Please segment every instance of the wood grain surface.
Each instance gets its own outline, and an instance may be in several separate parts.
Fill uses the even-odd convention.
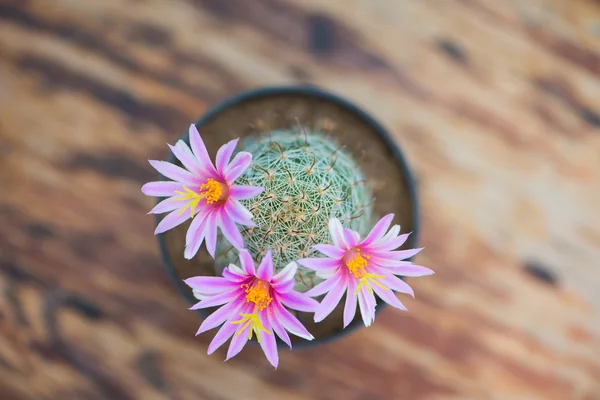
[[[600,398],[600,8],[598,0],[197,0],[0,0],[0,400],[318,399],[552,399],[596,400]],[[364,107],[387,127],[403,149],[418,180],[421,203],[421,244],[427,248],[416,260],[438,272],[432,277],[411,280],[418,297],[406,301],[410,313],[384,309],[373,326],[319,347],[282,351],[279,370],[271,368],[256,347],[223,364],[225,350],[206,356],[211,334],[193,337],[200,321],[173,287],[159,258],[152,217],[145,215],[154,202],[140,193],[141,185],[155,176],[146,159],[166,157],[169,143],[210,106],[239,91],[269,84],[315,83]]]

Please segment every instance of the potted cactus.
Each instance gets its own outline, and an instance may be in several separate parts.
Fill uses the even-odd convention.
[[[165,263],[183,294],[205,317],[197,334],[219,327],[208,349],[209,355],[231,338],[226,359],[237,355],[249,340],[256,339],[273,367],[278,365],[277,345],[321,342],[359,325],[370,326],[375,317],[376,305],[384,303],[406,310],[394,292],[414,295],[411,287],[398,277],[431,275],[431,270],[407,261],[416,254],[417,206],[412,178],[399,151],[381,127],[362,111],[346,101],[314,88],[300,87],[262,89],[242,94],[216,107],[189,128],[189,132],[171,148],[171,161],[149,161],[164,179],[146,184],[141,190],[147,195],[160,198],[151,213],[160,214],[156,230]]]

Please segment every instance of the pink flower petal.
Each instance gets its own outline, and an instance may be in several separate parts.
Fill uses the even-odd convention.
[[[236,332],[231,341],[227,354],[225,362],[226,361],[237,355],[244,347],[248,341],[249,331],[247,330],[251,329],[251,324],[245,325],[247,324],[236,324],[237,327]]]
[[[305,295],[295,291],[291,291],[287,293],[280,293],[278,297],[283,304],[289,308],[294,310],[306,312],[314,312],[320,304],[317,301]]]
[[[407,266],[393,267],[386,269],[395,275],[398,275],[410,277],[418,277],[422,276],[433,275],[435,272],[430,269],[422,266],[416,265],[405,265]]]
[[[247,209],[238,201],[230,197],[225,204],[224,208],[227,214],[236,222],[242,225],[247,226],[253,226],[257,225],[252,221],[253,216],[248,209]]]
[[[244,200],[252,198],[262,193],[265,189],[262,187],[242,185],[232,185],[229,189],[229,197],[238,200]]]
[[[159,202],[148,214],[160,214],[178,209],[179,209],[186,204],[181,201],[176,200],[172,197],[166,199]],[[190,212],[183,212],[190,216]]]
[[[374,294],[368,291],[364,291],[364,295],[367,307],[371,310],[372,314],[372,322],[373,322],[375,318],[376,306],[376,300]]]
[[[373,298],[373,302],[367,301],[367,296],[373,297],[373,295],[369,293],[366,287],[363,287],[358,294],[358,301],[361,314],[364,323],[366,327],[370,326],[374,320],[375,316],[375,308],[371,305],[375,302]]]
[[[272,331],[268,333],[261,331],[259,331],[260,342],[259,343],[267,359],[271,365],[275,368],[277,368],[279,359],[278,357],[278,353],[277,349],[276,340]]]
[[[216,249],[217,231],[217,219],[218,215],[215,211],[210,214],[206,216],[206,225],[204,230],[205,234],[206,248],[210,255],[214,258]]]
[[[244,286],[245,289],[247,287],[243,285],[248,285],[252,283],[255,278],[254,276],[247,275],[243,271],[242,275],[236,274],[238,273],[233,273],[231,269],[232,264],[231,264],[223,270],[223,274],[224,278],[226,273],[227,274],[227,278],[225,279],[232,280],[230,281],[235,282],[241,286]]]
[[[398,248],[404,244],[410,235],[410,232],[391,239],[386,242],[380,241],[379,244],[374,244],[369,248],[373,251],[379,252],[386,251],[390,251]]]
[[[249,278],[238,274],[231,271],[229,267],[223,270],[222,274],[224,278],[230,281],[240,283]]]
[[[373,285],[373,289],[376,294],[384,301],[391,306],[404,311],[407,311],[407,309],[400,301],[396,296],[392,290],[384,290],[377,286],[378,285]]]
[[[267,359],[274,368],[277,368],[279,359],[278,354],[275,336],[269,321],[266,310],[258,313],[259,318],[263,326],[267,332],[262,331],[262,330],[257,333],[260,345]]]
[[[210,210],[207,212],[200,212],[193,220],[186,234],[186,245],[184,251],[184,257],[187,259],[192,259],[197,253],[205,237],[205,232],[207,216],[210,214]]]
[[[382,238],[378,240],[373,242],[371,245],[378,245],[388,241],[398,236],[400,232],[400,225],[394,225]]]
[[[268,309],[261,310],[257,312],[258,318],[259,316],[259,320],[263,326],[267,331],[272,331],[272,328],[268,319],[268,313],[271,312],[275,312],[270,308],[266,308]],[[262,341],[262,337],[260,337],[261,339]]]
[[[313,340],[314,338],[306,329],[296,317],[295,317],[280,304],[277,302],[273,302],[273,307],[277,315],[278,320],[279,320],[284,328],[291,333],[299,337],[303,338],[307,340]]]
[[[319,322],[325,319],[335,308],[339,303],[344,293],[347,288],[347,280],[343,277],[327,294],[315,312],[314,317],[315,322]]]
[[[225,172],[227,166],[234,151],[239,139],[234,139],[223,145],[219,149],[217,153],[215,162],[218,173],[223,176]]]
[[[256,274],[258,278],[266,281],[270,281],[273,275],[273,268],[272,255],[271,250],[268,250],[266,254],[263,258],[257,269]]]
[[[233,273],[242,277],[246,277],[244,270],[234,264],[229,264],[227,268],[229,271]]]
[[[389,268],[393,268],[413,265],[413,263],[409,261],[405,261],[389,259],[377,256],[372,254],[365,253],[370,256],[369,261],[369,265],[374,265]]]
[[[176,191],[184,191],[183,187],[184,185],[178,182],[170,181],[161,181],[157,182],[149,182],[142,186],[142,193],[148,196],[161,197],[167,197],[174,196]]]
[[[201,169],[196,160],[191,152],[187,152],[181,145],[176,146],[168,145],[172,152],[175,156],[182,164],[186,169],[195,175],[200,176],[204,176],[205,172]],[[182,143],[187,147],[182,141]]]
[[[175,147],[176,147],[187,153],[187,154],[193,158],[195,164],[199,166],[199,162],[194,154],[186,142],[180,139],[175,143]]]
[[[394,217],[394,214],[388,214],[379,220],[365,239],[361,242],[361,246],[368,246],[374,242],[382,238],[382,237],[389,227]]]
[[[163,233],[181,224],[191,217],[189,213],[180,213],[177,209],[163,218],[157,226],[154,233],[155,235]]]
[[[342,273],[337,273],[332,277],[318,284],[314,287],[306,292],[305,295],[312,297],[318,296],[330,291],[334,287],[338,284],[343,277]]]
[[[287,280],[289,281],[284,281],[277,283],[272,283],[271,285],[275,291],[276,291],[281,294],[284,294],[289,292],[293,290],[295,285],[295,281],[293,280]]]
[[[224,210],[219,210],[219,217],[218,224],[223,234],[227,241],[237,249],[240,249],[244,247],[244,241],[242,236],[238,228],[233,220],[226,214]]]
[[[412,257],[420,252],[424,248],[413,249],[396,251],[388,251],[382,252],[376,251],[372,251],[372,254],[379,257],[396,260],[404,260]]]
[[[355,232],[349,229],[344,229],[344,239],[348,248],[351,248],[357,246],[359,241],[360,241],[360,236]]]
[[[292,348],[291,341],[286,331],[281,324],[277,318],[278,316],[274,309],[273,312],[267,313],[267,317],[272,328],[282,341],[288,345],[290,349]]]
[[[203,209],[199,211],[192,221],[186,233],[186,246],[189,246],[193,241],[198,239],[198,235],[201,235],[202,239],[204,237],[204,233],[200,231],[202,226],[202,223],[206,218],[213,210],[212,209],[206,210]]]
[[[201,294],[200,292],[196,290],[192,290],[193,295],[198,301],[204,300],[210,297],[211,296]]]
[[[296,274],[297,270],[297,264],[294,262],[290,262],[284,269],[275,275],[273,277],[271,281],[272,285],[289,281],[293,280]]]
[[[195,155],[200,165],[208,174],[213,179],[217,177],[217,173],[209,156],[204,143],[196,127],[192,124],[189,129],[189,136],[191,148]]]
[[[243,290],[238,288],[233,290],[216,295],[208,297],[208,298],[197,303],[188,309],[195,310],[218,306],[235,300],[239,296],[243,295]]]
[[[384,278],[379,280],[383,285],[393,290],[398,292],[407,294],[414,298],[414,292],[412,288],[405,282],[393,275],[388,275]]]
[[[357,284],[355,279],[348,279],[348,289],[346,293],[346,298],[343,317],[344,328],[346,328],[353,320],[356,314],[357,302],[358,297],[355,293]]]
[[[239,252],[239,256],[241,264],[241,267],[245,270],[246,274],[251,275],[256,275],[254,264],[254,262],[251,255],[250,254],[247,250],[244,249]]]
[[[193,289],[197,290],[201,293],[205,295],[212,295],[217,294],[228,291],[240,286],[236,283],[227,280],[222,277],[204,276],[196,276],[184,280],[184,283]]]
[[[330,258],[339,260],[345,255],[346,251],[335,246],[326,244],[317,244],[319,245],[314,245],[313,248]]]
[[[363,292],[363,290],[362,290],[357,293],[358,302],[361,316],[363,320],[363,322],[366,327],[370,326],[371,322],[371,318],[367,312],[368,311],[365,300]]]
[[[349,249],[345,242],[343,228],[339,220],[335,218],[330,220],[328,225],[331,238],[333,245],[344,250]]]
[[[307,258],[303,259],[299,259],[297,263],[309,269],[316,271],[327,271],[332,270],[340,266],[340,260],[333,259],[327,258]]]
[[[186,185],[192,186],[196,185],[200,182],[200,178],[196,177],[189,172],[175,165],[168,162],[164,161],[149,160],[149,163],[161,174],[166,177],[175,181],[183,183]]]
[[[329,279],[330,278],[337,274],[339,271],[339,269],[333,269],[329,270],[319,271],[316,272],[316,276],[323,280]]]
[[[238,327],[237,325],[232,324],[228,322],[223,325],[219,330],[210,343],[208,347],[208,351],[207,352],[209,355],[213,353],[219,348],[234,334]]]
[[[229,165],[226,166],[223,173],[225,178],[227,182],[233,183],[237,179],[245,172],[250,165],[252,161],[252,156],[250,153],[242,151],[236,155]]]
[[[206,318],[202,323],[197,331],[196,336],[207,331],[212,329],[224,323],[225,321],[230,319],[239,314],[239,311],[245,301],[243,297],[241,297],[221,307]],[[236,330],[233,328],[232,332]],[[226,324],[229,325],[234,325],[232,324]]]

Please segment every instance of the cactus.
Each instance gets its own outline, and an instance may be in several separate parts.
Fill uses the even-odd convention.
[[[330,218],[339,218],[345,227],[352,229],[363,235],[369,231],[372,222],[373,202],[372,192],[367,185],[362,171],[352,156],[330,138],[319,132],[300,127],[296,130],[280,130],[246,138],[238,149],[249,152],[253,155],[252,165],[236,183],[264,187],[265,191],[256,197],[242,202],[253,214],[256,227],[242,229],[245,246],[256,261],[260,260],[271,249],[276,271],[283,269],[289,262],[308,257],[319,257],[319,253],[311,247],[316,243],[331,243],[327,226]],[[238,252],[220,237],[216,255],[217,264],[223,267],[230,263],[238,264]],[[296,278],[296,290],[305,291],[313,287],[320,281],[314,272],[299,266]]]

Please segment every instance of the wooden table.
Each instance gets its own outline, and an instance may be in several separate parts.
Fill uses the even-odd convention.
[[[600,2],[592,0],[281,0],[126,0],[0,0],[0,400],[141,399],[334,399],[600,399]],[[267,85],[312,82],[361,105],[387,126],[404,150],[418,179],[424,251],[416,261],[437,270],[433,277],[411,280],[418,298],[406,300],[408,314],[386,308],[374,325],[327,345],[290,352],[282,350],[279,370],[270,367],[258,348],[247,348],[236,358],[223,364],[225,350],[206,356],[211,334],[194,337],[199,321],[173,287],[159,259],[152,217],[145,215],[154,202],[140,193],[141,185],[155,177],[147,158],[164,158],[171,143],[207,108],[241,90]]]

